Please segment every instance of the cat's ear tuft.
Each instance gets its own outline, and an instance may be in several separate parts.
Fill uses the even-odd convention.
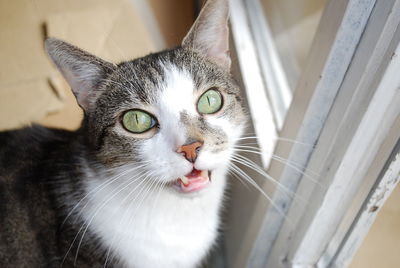
[[[212,61],[216,63],[225,69],[229,70],[231,62],[229,54],[229,30],[228,26],[229,10],[229,0],[208,0],[204,6],[194,24],[182,42],[183,47],[194,49],[198,51]]]
[[[98,86],[107,73],[113,68],[113,64],[104,61],[78,48],[63,41],[54,38],[50,38],[45,41],[45,48],[50,57],[69,84],[76,98],[79,105],[86,111],[90,108],[91,103],[93,103],[98,95]]]

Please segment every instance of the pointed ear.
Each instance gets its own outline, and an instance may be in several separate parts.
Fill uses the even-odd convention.
[[[194,49],[205,55],[209,59],[227,70],[230,69],[231,60],[229,54],[229,30],[228,26],[229,10],[229,0],[208,0],[199,15],[197,19],[182,43],[183,47]]]
[[[107,73],[113,69],[113,64],[106,62],[78,48],[63,41],[54,38],[50,38],[45,41],[45,48],[50,57],[69,84],[76,98],[79,105],[86,111],[90,108],[91,103],[94,103],[99,92],[97,90],[100,83]]]

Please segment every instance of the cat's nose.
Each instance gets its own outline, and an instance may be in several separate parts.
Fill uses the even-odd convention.
[[[198,141],[194,141],[196,142],[187,143],[179,147],[176,152],[182,154],[189,162],[194,163],[203,144],[203,142]]]

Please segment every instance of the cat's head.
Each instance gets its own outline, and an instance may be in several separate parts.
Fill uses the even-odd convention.
[[[209,178],[213,172],[228,165],[236,141],[242,133],[245,118],[238,87],[229,73],[230,65],[228,37],[228,0],[209,0],[180,47],[116,65],[102,60],[60,40],[50,39],[46,41],[46,48],[49,54],[70,85],[79,103],[86,114],[82,128],[87,137],[88,143],[97,160],[108,167],[125,166],[141,166],[142,173],[148,177],[175,185],[178,191],[187,192],[199,191],[210,183]]]

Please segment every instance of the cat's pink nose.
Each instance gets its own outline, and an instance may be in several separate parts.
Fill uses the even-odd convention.
[[[203,144],[203,142],[197,141],[189,144],[185,144],[179,147],[176,152],[182,154],[189,162],[194,163]]]

